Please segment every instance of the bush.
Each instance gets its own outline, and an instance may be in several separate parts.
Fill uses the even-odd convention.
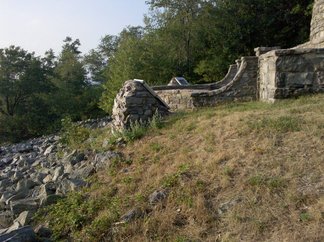
[[[89,138],[90,134],[90,130],[74,123],[72,121],[70,117],[66,117],[68,118],[62,119],[62,126],[61,143],[62,143],[69,146],[73,148],[78,147],[85,141]]]

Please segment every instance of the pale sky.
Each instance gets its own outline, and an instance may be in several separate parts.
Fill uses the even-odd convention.
[[[135,26],[139,25],[143,25],[143,15],[148,12],[148,7],[145,3],[145,0],[0,0],[0,48],[5,48],[11,45],[21,46],[24,50],[33,51],[38,55],[43,55],[45,51],[51,48],[58,54],[66,36],[70,36],[74,39],[78,38],[81,42],[81,50],[84,54],[89,50],[96,47],[103,36],[107,34],[117,34],[125,27],[129,25]]]

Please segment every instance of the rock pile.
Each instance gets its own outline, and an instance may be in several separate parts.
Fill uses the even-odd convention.
[[[110,124],[112,120],[110,116],[106,116],[106,117],[95,119],[90,119],[77,122],[77,125],[84,126],[82,127],[93,129],[99,128],[103,128]]]
[[[86,179],[87,178],[108,164],[111,159],[120,155],[116,152],[108,151],[100,154],[89,151],[90,152],[67,151],[59,142],[59,136],[51,136],[33,139],[26,142],[3,147],[0,147],[0,241],[3,241],[10,235],[18,236],[21,231],[30,230],[23,227],[30,224],[32,218],[35,213],[40,207],[54,203],[69,192],[88,185]]]

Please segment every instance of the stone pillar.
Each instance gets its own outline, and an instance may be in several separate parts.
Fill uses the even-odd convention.
[[[314,45],[319,48],[324,48],[324,0],[315,0],[313,10],[311,24],[310,41],[311,45]]]

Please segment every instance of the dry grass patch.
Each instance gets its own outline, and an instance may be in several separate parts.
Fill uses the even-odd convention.
[[[323,198],[324,184],[324,125],[324,95],[279,102],[273,105],[255,102],[225,105],[219,107],[178,114],[170,117],[166,120],[162,129],[151,129],[143,138],[119,150],[125,154],[124,161],[118,161],[116,165],[98,174],[98,182],[86,192],[92,199],[99,199],[112,189],[116,192],[111,195],[117,206],[103,204],[97,212],[93,214],[92,220],[80,227],[77,233],[89,239],[94,238],[105,240],[107,238],[118,241],[320,241],[324,239],[323,227],[324,223],[324,202]],[[140,209],[144,215],[125,223],[118,224],[122,215],[134,208]],[[152,192],[163,189],[166,193],[167,197],[156,204],[149,204],[148,200]],[[89,233],[95,233],[89,237]]]

